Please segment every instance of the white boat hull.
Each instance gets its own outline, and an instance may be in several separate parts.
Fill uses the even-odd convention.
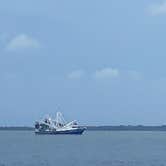
[[[51,130],[39,131],[40,130],[37,131],[36,129],[35,133],[37,134],[41,134],[42,135],[43,134],[50,135],[65,134],[72,134],[79,135],[83,134],[83,133],[85,130],[85,128],[75,128],[77,129],[73,128],[75,129],[65,130],[55,130],[49,131]]]

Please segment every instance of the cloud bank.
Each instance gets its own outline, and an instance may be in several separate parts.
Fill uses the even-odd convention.
[[[39,41],[25,34],[21,34],[19,35],[18,35],[12,39],[11,39],[7,45],[7,50],[12,51],[18,50],[29,49],[34,48],[38,48],[40,47],[40,43],[38,42]]]
[[[104,69],[97,70],[94,75],[95,77],[95,78],[99,79],[112,78],[117,78],[119,75],[119,70],[118,69],[108,68],[102,68]]]
[[[79,79],[86,78],[98,80],[109,80],[118,79],[116,78],[121,79],[125,79],[138,81],[142,79],[142,75],[141,73],[134,70],[122,70],[115,68],[108,67],[104,68],[98,69],[92,72],[89,72],[85,70],[75,70],[69,73],[67,76],[68,79]]]
[[[154,16],[164,14],[166,14],[166,1],[162,1],[164,2],[161,2],[157,4],[153,4],[148,7],[148,11],[150,15]]]

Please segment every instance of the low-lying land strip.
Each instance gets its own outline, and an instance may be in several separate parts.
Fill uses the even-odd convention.
[[[121,125],[119,126],[86,126],[87,128],[87,130],[94,131],[110,131],[108,130],[113,131],[166,131],[166,125],[158,126],[145,126],[141,125],[135,126],[130,125],[126,126],[125,125]],[[17,131],[15,130],[20,131],[31,131],[35,129],[32,127],[11,127],[13,126],[8,127],[4,126],[6,127],[0,127],[0,130]]]

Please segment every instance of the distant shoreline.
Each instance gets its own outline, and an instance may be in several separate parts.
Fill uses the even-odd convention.
[[[84,126],[87,127],[87,130],[92,131],[166,131],[166,125],[158,126],[145,126],[141,125],[135,126],[130,125],[126,126],[125,125],[122,125],[118,126]],[[8,127],[0,127],[0,131],[32,131],[35,129],[32,127],[22,127],[20,126],[16,127],[18,126],[13,127],[15,126],[12,126]]]

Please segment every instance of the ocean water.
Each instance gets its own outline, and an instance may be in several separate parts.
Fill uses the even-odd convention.
[[[30,131],[0,131],[0,166],[166,166],[166,132],[162,132],[122,131],[124,132],[116,131],[87,131],[82,135],[58,135],[54,136],[50,135],[36,135]]]

